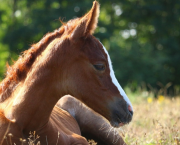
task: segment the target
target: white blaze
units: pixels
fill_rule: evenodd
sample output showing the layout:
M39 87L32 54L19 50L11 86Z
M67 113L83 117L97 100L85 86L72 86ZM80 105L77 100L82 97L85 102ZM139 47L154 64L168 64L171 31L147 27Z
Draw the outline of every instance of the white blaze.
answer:
M111 60L109 55L105 47L103 45L103 48L106 54L107 54L110 71L110 74L112 81L119 91L121 95L122 95L124 99L127 103L127 104L131 106L132 112L133 110L133 108L131 103L129 99L124 91L118 82L115 76L113 69Z

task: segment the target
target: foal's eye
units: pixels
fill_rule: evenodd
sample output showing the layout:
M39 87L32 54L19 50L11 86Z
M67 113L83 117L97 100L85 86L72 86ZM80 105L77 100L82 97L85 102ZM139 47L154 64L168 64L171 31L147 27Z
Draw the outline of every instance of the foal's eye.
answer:
M105 70L105 65L103 64L95 64L94 66L96 70L101 71Z

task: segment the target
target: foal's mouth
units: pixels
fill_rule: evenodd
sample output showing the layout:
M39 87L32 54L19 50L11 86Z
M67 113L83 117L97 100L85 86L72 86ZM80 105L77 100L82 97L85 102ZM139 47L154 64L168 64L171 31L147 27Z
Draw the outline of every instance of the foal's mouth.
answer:
M112 126L118 128L116 127L120 127L125 125L131 122L133 114L133 112L131 111L124 113L123 114L119 113L119 110L118 112L115 110L112 116L112 120L110 122Z
M117 102L113 105L115 106L110 107L113 108L110 110L112 110L110 122L112 126L117 128L125 125L131 122L133 116L133 112L130 108L129 110L129 106L125 101L121 100Z

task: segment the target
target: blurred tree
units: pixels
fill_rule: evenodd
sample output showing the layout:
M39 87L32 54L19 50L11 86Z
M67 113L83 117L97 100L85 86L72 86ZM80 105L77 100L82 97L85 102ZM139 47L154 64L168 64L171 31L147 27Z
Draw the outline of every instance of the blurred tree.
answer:
M173 86L177 86L180 85L180 78L179 76L180 72L180 68L179 64L180 60L180 35L179 31L180 27L179 23L180 21L180 1L176 0L173 1L169 0L162 0L158 1L154 0L149 1L141 0L123 0L116 4L122 9L122 13L119 18L119 25L121 28L121 35L124 36L125 40L122 40L126 43L120 47L125 51L128 51L128 46L130 50L129 50L128 54L131 60L130 63L128 59L129 58L123 59L127 61L127 62L132 64L131 69L127 67L128 72L130 69L131 71L128 76L126 72L123 76L130 77L132 82L136 81L138 86L142 81L150 84L154 87L158 87L159 82L164 85L172 81ZM136 35L133 34L136 33Z
M10 53L9 52L8 45L7 45L2 41L5 36L9 25L12 23L10 18L11 16L11 11L12 11L10 7L9 8L10 2L7 0L8 1L4 1L0 0L1 5L0 6L0 79L2 78L5 70L5 67L6 61Z
M142 82L149 84L153 87L158 88L157 82L160 82L164 85L171 81L174 87L180 86L180 68L178 63L180 62L180 36L179 32L180 24L179 26L180 18L180 1L162 0L158 1L154 0L149 1L141 0L111 0L113 1L105 0L99 0L101 6L101 10L98 27L95 34L102 42L110 52L114 66L115 71L118 79L123 86L130 84L135 88L139 86ZM5 62L7 61L11 64L11 58L16 60L19 54L26 49L28 49L32 43L38 42L46 33L54 30L61 26L59 18L64 21L77 17L80 17L84 14L92 7L92 0L85 0L81 2L74 0L37 0L30 0L32 1L24 0L0 0L1 5L0 6L0 78L3 78Z

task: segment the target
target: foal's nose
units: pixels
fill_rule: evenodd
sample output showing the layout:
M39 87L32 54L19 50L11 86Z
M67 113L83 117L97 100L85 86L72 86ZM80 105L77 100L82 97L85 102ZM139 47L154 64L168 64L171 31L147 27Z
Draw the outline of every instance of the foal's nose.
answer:
M133 115L133 110L131 106L129 105L128 104L128 109L131 115Z

